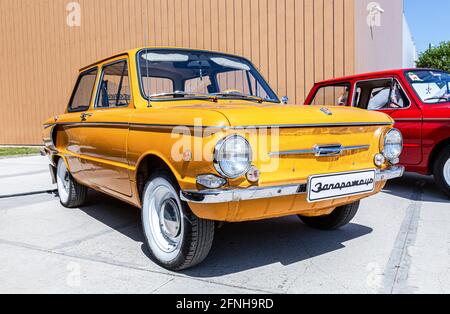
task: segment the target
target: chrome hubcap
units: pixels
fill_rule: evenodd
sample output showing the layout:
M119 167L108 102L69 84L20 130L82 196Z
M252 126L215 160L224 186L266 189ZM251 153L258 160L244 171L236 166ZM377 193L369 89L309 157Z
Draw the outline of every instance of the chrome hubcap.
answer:
M70 187L69 178L69 174L66 168L65 174L64 172L62 183L64 188L66 192L69 192L69 185Z
M443 170L443 175L445 180L448 186L449 185L450 187L450 158L445 164Z
M181 223L180 215L177 203L173 198L168 200L164 201L161 207L160 212L160 225L162 234L170 239L176 239L180 232L180 221Z
M152 193L149 204L150 208L150 223L152 236L159 248L164 252L171 253L178 249L181 244L183 227L182 222L182 212L174 194L167 186L159 186Z

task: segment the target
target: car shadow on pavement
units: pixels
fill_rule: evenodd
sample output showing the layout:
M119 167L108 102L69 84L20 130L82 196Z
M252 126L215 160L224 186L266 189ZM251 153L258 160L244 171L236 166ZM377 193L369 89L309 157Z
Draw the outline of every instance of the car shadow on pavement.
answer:
M227 275L276 263L288 265L345 248L345 242L362 237L373 232L371 228L356 224L350 224L337 231L319 231L307 227L295 216L252 222L226 224L222 227L217 229L212 249L207 259L199 266L183 272L186 276L203 278ZM144 242L144 237L142 231L140 210L132 206L99 193L90 191L87 204L80 209L84 213L135 241L141 243L142 252L151 260L148 249Z
M143 241L141 226L141 213L139 209L121 201L108 196L104 194L93 191L89 191L88 197L86 205L80 208L80 210L94 219L117 231L135 241L139 242Z
M449 203L450 199L440 190L432 176L425 176L414 173L405 173L403 177L393 180L388 182L383 192L392 195L410 200L412 199L418 201L441 203Z
M283 218L252 222L228 224L217 231L212 249L207 259L198 267L183 272L186 276L201 278L223 276L278 263L286 266L306 260L345 248L345 242L370 234L373 230L368 227L356 224L351 224L339 230L333 231L321 231L308 228L295 216Z

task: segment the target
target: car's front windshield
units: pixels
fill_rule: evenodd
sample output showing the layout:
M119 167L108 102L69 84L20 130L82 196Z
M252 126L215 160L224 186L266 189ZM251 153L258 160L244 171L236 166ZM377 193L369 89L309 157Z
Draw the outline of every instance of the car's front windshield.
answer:
M260 102L265 101L278 103L279 99L252 64L245 59L229 55L202 51L174 49L145 49L138 53L138 68L141 92L145 98L151 101L198 99L206 100L223 99L236 99Z
M446 102L450 102L450 73L442 71L424 70L417 70L415 71L408 71L406 74L407 79L417 94L425 104L436 104Z

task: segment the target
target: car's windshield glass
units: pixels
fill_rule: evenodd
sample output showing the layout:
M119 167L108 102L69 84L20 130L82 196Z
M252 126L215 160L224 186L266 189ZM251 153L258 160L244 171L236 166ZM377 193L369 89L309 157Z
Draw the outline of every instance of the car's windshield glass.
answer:
M415 91L424 103L429 104L436 104L444 102L450 102L450 75L448 72L428 70L418 70L416 71L408 71L406 75L409 82Z
M279 99L252 64L245 59L223 54L201 51L158 49L141 50L138 56L138 68L141 91L144 97L152 101L194 99L208 100L215 99L239 99L257 102L267 101L272 102L279 102Z

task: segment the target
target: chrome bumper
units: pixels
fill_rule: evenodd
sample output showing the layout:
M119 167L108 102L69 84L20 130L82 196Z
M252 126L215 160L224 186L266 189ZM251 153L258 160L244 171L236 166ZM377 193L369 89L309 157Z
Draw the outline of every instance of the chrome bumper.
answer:
M191 191L181 191L181 199L186 202L208 204L214 204L252 200L264 199L302 194L306 194L307 190L307 184L298 184L294 185L290 185L271 187L253 187L245 189L230 189ZM383 170L377 170L376 177L377 182L385 181L401 177L404 175L405 168L400 166L396 166Z
M393 166L384 170L377 170L376 177L376 181L378 182L382 181L386 181L397 178L402 177L405 171L405 167L401 166Z

